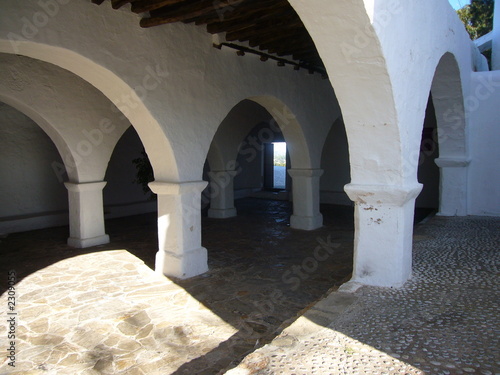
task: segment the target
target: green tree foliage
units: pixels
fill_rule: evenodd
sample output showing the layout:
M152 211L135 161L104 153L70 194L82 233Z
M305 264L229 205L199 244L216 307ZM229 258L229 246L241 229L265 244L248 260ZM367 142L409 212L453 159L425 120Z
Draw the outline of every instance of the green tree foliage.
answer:
M464 24L472 40L474 40L492 31L493 27L494 0L472 0L470 4L456 11Z
M135 164L137 170L136 173L136 178L133 182L138 184L142 186L143 192L147 195L149 195L149 199L154 200L156 199L156 195L152 193L148 185L148 183L154 180L154 176L153 169L150 162L148 157L144 149L143 149L141 153L141 157L132 160L132 163Z

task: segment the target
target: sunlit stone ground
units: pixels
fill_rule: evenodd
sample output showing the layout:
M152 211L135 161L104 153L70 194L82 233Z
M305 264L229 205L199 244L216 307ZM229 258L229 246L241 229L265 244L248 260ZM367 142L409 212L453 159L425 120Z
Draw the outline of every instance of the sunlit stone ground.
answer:
M65 245L68 228L58 228L11 235L0 242L2 259L0 271L5 281L0 287L5 292L8 271L15 268L19 280L17 284L16 371L20 374L212 374L222 373L247 359L232 372L264 374L359 374L364 373L499 374L498 281L498 220L485 218L435 218L415 229L415 277L402 289L361 288L355 293L329 293L348 280L351 271L353 230L352 208L324 206L325 226L320 230L307 232L289 229L289 203L249 199L238 201L238 217L227 220L203 219L203 244L209 251L209 272L189 280L171 280L155 274L151 269L157 247L155 214L112 220L106 224L113 243L89 249L71 249ZM1 374L14 373L5 360L7 324L0 326ZM7 296L4 292L0 305L7 307ZM314 253L321 248L321 261ZM327 296L318 306L313 303Z
M238 362L248 353L270 341L305 308L347 280L351 271L353 227L352 207L325 207L325 228L311 232L292 230L288 224L290 203L250 199L238 202L239 217L227 220L203 219L203 244L209 251L209 273L187 280L171 280L156 275L146 265L152 267L157 246L155 214L107 221L107 230L112 240L111 244L88 249L72 249L65 246L68 228L57 228L10 235L0 243L2 254L1 273L7 277L8 270L15 269L20 280L16 287L18 298L18 339L16 343L16 369L20 373L30 370L34 373L101 374L214 374ZM318 263L314 258L314 250L321 245L331 251ZM3 324L0 328L1 350L5 350L6 328ZM9 370L5 362L0 368L0 372ZM5 294L0 303L6 305Z

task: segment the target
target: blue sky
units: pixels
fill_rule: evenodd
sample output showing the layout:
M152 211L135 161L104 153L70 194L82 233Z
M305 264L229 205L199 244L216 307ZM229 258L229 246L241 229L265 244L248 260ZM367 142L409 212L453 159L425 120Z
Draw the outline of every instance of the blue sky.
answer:
M449 0L450 4L452 5L454 9L458 9L465 5L470 3L470 1L468 0Z

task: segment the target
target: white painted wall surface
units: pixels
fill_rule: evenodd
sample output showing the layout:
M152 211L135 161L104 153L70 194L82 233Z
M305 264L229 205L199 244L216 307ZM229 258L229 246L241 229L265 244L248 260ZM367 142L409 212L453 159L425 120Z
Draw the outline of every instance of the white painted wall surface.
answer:
M346 133L344 124L341 117L334 122L330 131L324 143L322 157L321 168L324 172L320 180L321 199L321 203L347 205L352 205L352 201L348 197L344 190L344 186L350 182L350 174L349 153Z
M178 23L150 29L142 29L138 26L139 16L130 13L128 9L112 10L109 1L98 6L85 1L73 1L60 6L44 27L39 27L30 34L27 43L11 43L13 33L23 36L24 19L30 21L37 12L43 12L37 1L22 1L6 0L2 5L0 26L0 50L14 52L49 61L72 71L87 80L107 96L129 119L136 128L151 158L157 179L165 181L200 180L204 163L212 138L221 122L233 107L243 99L265 95L277 98L293 111L294 118L283 118L284 122L292 120L300 124L309 145L310 159L319 164L321 154L316 145L326 134L336 111L334 95L330 83L317 75L310 75L305 71L294 71L290 68L279 68L272 62L262 63L257 56L238 57L233 50L212 48L212 37L201 27ZM31 42L44 44L34 46ZM48 49L42 45L54 47Z
M471 111L470 115L471 161L469 168L468 179L468 214L473 215L500 216L500 105L500 71L474 73L472 77L472 92L476 94L470 98L480 105L475 111Z
M56 148L48 136L29 118L15 109L3 103L0 103L0 234L60 225L67 225L68 221L67 211L68 207L67 191L62 182L54 172L51 165L55 161L61 163L61 158Z

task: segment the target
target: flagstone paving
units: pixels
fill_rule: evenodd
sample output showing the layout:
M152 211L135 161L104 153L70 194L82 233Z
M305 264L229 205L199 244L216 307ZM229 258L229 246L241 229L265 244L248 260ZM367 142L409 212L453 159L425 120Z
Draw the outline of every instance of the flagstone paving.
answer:
M10 269L15 269L20 280L17 286L19 321L16 370L25 373L89 374L130 374L143 372L149 374L216 374L229 366L238 364L244 356L272 339L307 306L348 280L352 261L352 208L331 208L325 227L318 231L308 232L292 230L288 224L290 203L259 200L243 200L238 203L239 217L227 220L203 219L203 243L209 250L209 273L187 280L171 280L157 275L142 263L152 267L156 250L156 218L152 215L107 221L107 230L112 240L111 244L88 249L71 249L64 244L68 228L57 228L10 235L0 243L2 254L1 273L6 275ZM313 252L317 246L330 250L325 259L315 266ZM4 350L5 326L0 325L0 350ZM297 276L292 272L297 268L302 269L303 264L308 269ZM0 372L10 370L5 362L0 368ZM0 304L6 305L5 293Z

